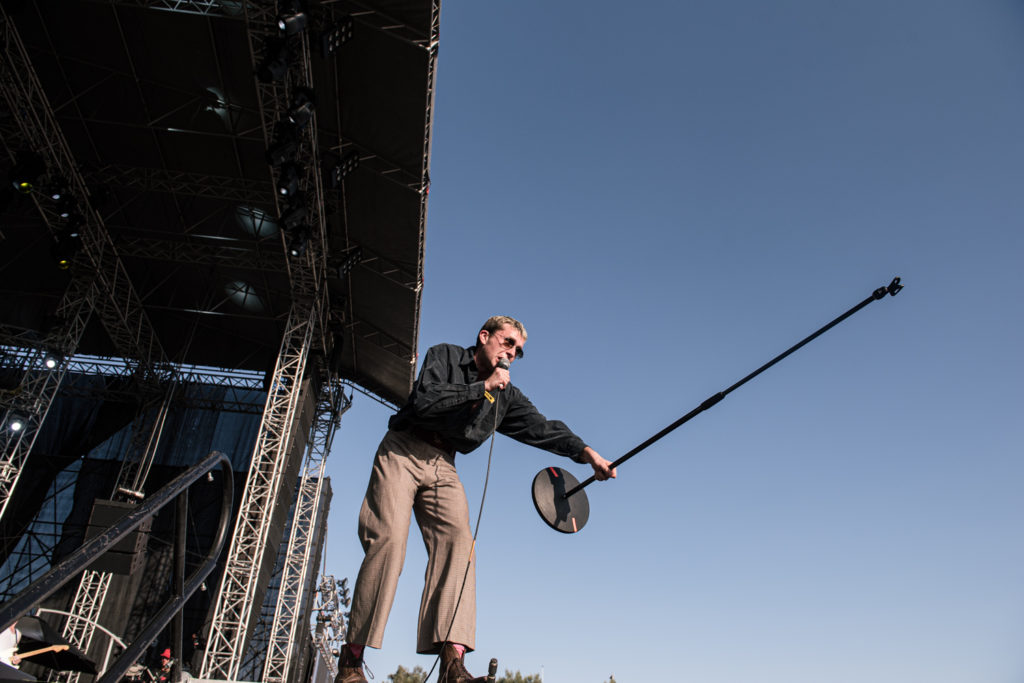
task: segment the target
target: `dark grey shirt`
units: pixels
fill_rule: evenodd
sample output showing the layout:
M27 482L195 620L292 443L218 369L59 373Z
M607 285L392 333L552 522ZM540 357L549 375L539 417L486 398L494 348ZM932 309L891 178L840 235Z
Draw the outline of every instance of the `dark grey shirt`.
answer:
M418 377L407 402L389 421L389 428L400 431L415 428L432 431L440 435L457 451L469 454L490 437L495 424L495 412L497 408L497 431L523 443L583 462L581 456L586 444L561 421L546 419L516 386L509 384L504 391L492 392L498 399L493 403L485 399L484 380L479 375L474 358L474 347L465 348L449 344L440 344L427 351Z

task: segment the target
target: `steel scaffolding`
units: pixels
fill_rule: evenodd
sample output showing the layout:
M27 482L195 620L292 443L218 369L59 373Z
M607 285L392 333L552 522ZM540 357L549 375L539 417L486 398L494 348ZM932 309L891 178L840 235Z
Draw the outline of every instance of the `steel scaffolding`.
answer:
M261 564L267 560L266 547L270 529L269 507L281 494L281 481L291 449L293 424L310 353L314 349L330 353L325 321L329 308L325 278L326 228L323 213L323 188L319 171L315 111L303 131L300 148L305 170L302 186L308 189L304 208L314 231L305 252L290 257L287 262L293 301L272 381L245 487L224 574L214 610L200 677L230 680L236 679L251 634L250 627L258 602L257 588ZM309 38L306 32L291 37L299 57L291 62L284 83L255 81L265 145L272 147L274 126L288 111L290 89L312 86ZM278 36L276 6L245 6L250 55L254 67L265 45ZM282 211L275 193L275 206Z
M164 353L119 258L101 217L88 201L89 193L15 26L0 6L0 31L2 35L2 58L0 62L0 91L16 125L18 136L35 153L41 155L51 175L65 179L85 218L81 230L81 255L73 271L74 279L57 312L64 327L55 339L49 340L63 357L71 355L77 347L91 310L96 310L104 327L119 353L130 362L141 379L147 383L161 378ZM26 428L13 435L6 433L0 454L0 517L4 513L34 441L58 391L65 370L59 365L51 370L34 366L26 373L20 390L6 408L6 417L23 410ZM37 192L31 197L52 232L56 223L55 208L40 200ZM5 135L4 143L11 154L11 140Z
M316 567L315 549L316 529L327 458L340 417L351 404L351 399L343 396L341 384L333 383L321 393L314 417L302 475L298 489L288 544L284 559L277 602L269 637L269 643L262 680L266 683L285 683L294 678L293 665L296 655L302 649L303 641L299 636L302 631L303 605L309 603L310 580Z

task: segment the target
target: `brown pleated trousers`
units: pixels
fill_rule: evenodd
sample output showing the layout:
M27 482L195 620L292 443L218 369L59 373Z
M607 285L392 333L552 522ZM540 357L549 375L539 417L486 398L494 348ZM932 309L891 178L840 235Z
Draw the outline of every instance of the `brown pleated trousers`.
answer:
M415 513L428 556L417 634L417 653L436 654L444 641L464 644L469 650L475 649L475 563L471 559L473 541L470 529L468 505L463 487L456 473L453 456L405 432L388 431L379 447L359 517L359 535L365 554L354 589L347 641L377 648L382 647L385 628L404 562L411 512Z

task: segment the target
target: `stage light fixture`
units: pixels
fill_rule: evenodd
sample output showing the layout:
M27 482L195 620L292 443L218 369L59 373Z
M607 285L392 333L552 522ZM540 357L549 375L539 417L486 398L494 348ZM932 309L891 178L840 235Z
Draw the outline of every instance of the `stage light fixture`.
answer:
M267 162L273 167L277 167L290 162L294 162L299 148L299 142L290 132L277 137L277 141L268 148L266 155Z
M307 87L298 87L293 94L291 105L287 113L287 120L299 130L303 129L308 123L315 109L315 96L312 90Z
M328 186L332 189L340 189L342 180L359 166L360 160L358 153L352 151L330 169L328 180Z
M338 50L340 46L352 38L354 25L354 19L350 16L346 16L334 24L323 31L320 36L321 57L326 57Z
M57 178L50 182L47 190L52 200L59 202L62 200L66 200L68 195L68 188L66 180L62 178Z
M294 9L282 12L278 17L277 22L279 30L287 35L294 35L300 33L305 30L309 19L304 11Z
M307 225L303 224L298 226L293 230L288 243L288 252L291 257L301 257L306 251L310 237L310 230Z
M8 430L15 433L21 432L28 425L28 418L22 414L17 412L13 412L8 415L6 426Z
M44 357L43 363L46 368L52 370L58 368L63 361L62 355L52 350L51 351L47 351Z
M266 41L263 55L263 59L257 69L257 78L264 83L269 83L284 80L287 75L289 63L292 55L292 51L286 40L281 38L271 38Z
M71 266L73 260L75 256L81 248L81 238L79 233L73 229L60 235L52 250L52 255L59 270L68 270Z
M277 186L278 192L282 197L291 197L298 193L300 177L299 167L293 163L282 164Z
M304 221L307 214L307 210L304 202L302 202L300 197L296 197L297 201L286 210L281 216L278 223L288 229L292 229Z
M23 193L30 193L41 175L45 172L45 164L40 156L33 152L18 152L15 156L15 163L10 172L9 178L14 188Z
M77 205L73 197L67 194L63 194L57 201L57 211L61 218L68 221L74 213Z

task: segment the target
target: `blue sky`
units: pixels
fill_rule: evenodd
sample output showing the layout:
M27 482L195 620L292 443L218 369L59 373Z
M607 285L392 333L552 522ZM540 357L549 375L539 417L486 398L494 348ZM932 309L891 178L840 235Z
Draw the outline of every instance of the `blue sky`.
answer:
M588 486L592 517L582 533L566 537L547 528L533 510L529 483L548 464L568 467L582 478L589 470L498 436L478 545L478 651L467 658L474 674L498 656L501 668L544 674L545 683L672 680L706 683L1019 683L1024 677L1024 542L1022 373L1024 276L1024 4L1007 1L720 2L516 2L447 0L443 8L434 128L420 351L438 342L470 343L483 320L496 313L519 317L530 332L524 359L512 367L513 379L549 417L561 419L612 460L900 275L906 287L897 297L876 302L621 467L618 481ZM354 579L362 556L354 528L374 452L390 412L358 394L338 433L329 466L333 489L327 571ZM415 528L384 648L367 656L379 681L401 665L430 667L431 659L415 655L415 623L426 555ZM486 447L457 459L475 521L487 462Z

